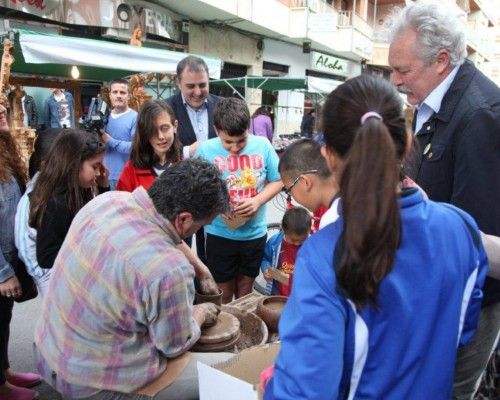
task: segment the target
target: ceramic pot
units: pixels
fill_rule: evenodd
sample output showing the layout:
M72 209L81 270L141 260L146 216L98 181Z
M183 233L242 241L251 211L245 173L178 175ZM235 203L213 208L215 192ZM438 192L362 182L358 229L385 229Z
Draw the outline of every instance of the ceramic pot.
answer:
M256 313L267 325L270 331L278 332L278 325L280 317L287 300L287 297L283 296L271 296L263 298L259 301L257 306Z
M204 294L197 292L195 294L195 303L198 304L209 302L216 304L217 306L221 306L222 304L222 292L219 288L219 293L214 295L208 294Z

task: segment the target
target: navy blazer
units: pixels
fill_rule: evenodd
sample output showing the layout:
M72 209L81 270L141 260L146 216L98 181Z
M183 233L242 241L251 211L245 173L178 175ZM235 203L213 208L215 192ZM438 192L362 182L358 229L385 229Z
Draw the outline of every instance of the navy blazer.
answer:
M196 141L196 136L190 120L180 92L164 100L172 107L172 108L176 116L178 123L179 138L183 146L188 146ZM209 128L208 133L208 138L210 139L217 136L215 130L213 120L213 113L215 105L223 98L221 97L209 94L207 99Z
M431 200L450 203L468 212L476 221L480 229L487 234L500 235L500 88L479 71L470 61L466 60L459 70L443 99L439 112L425 122L415 138L416 149L405 167L405 172L421 186ZM488 278L484 288L485 296L483 306L500 301L500 281Z

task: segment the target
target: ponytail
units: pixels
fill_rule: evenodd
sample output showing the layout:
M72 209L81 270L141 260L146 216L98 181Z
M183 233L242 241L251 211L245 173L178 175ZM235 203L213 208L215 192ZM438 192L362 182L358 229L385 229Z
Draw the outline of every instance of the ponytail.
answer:
M342 199L344 219L344 228L340 251L340 261L338 269L338 282L349 298L359 308L368 303L375 304L380 283L392 269L400 237L400 220L398 199L396 189L399 179L397 148L385 123L375 118L370 118L358 128L350 148L346 155L340 183L340 191Z

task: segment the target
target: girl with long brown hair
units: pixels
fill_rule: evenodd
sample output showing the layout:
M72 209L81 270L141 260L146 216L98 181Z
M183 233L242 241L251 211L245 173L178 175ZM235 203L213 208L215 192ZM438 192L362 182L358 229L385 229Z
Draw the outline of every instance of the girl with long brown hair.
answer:
M52 268L55 259L76 213L88 202L93 198L93 189L97 186L100 193L109 190L108 172L103 163L105 146L101 139L92 133L74 129L69 129L62 132L52 146L46 159L40 170L39 176L32 193L30 203L30 226L37 229L36 251L38 264L41 268L48 269Z
M146 101L141 108L138 116L136 132L133 138L130 160L125 165L117 184L117 190L132 191L139 186L148 189L156 178L160 174L173 163L178 162L181 158L182 147L177 132L178 123L172 108L165 102L161 100Z
M457 346L467 343L475 332L482 295L481 289L487 272L487 261L476 224L468 214L454 207L426 200L418 188L402 188L401 164L410 146L411 135L406 131L400 96L389 82L365 74L342 84L327 97L322 114L326 144L323 154L340 187L341 201L338 220L313 235L301 248L295 267L294 288L282 315L280 325L281 351L277 359L273 377L266 389L264 399L316 398L321 399L445 399L451 396ZM296 186L304 184L300 173L295 178ZM292 183L284 179L285 189Z
M15 265L20 262L14 242L14 219L17 205L27 182L26 168L22 159L17 145L10 132L7 120L7 110L0 104L0 392L0 398L4 400L29 400L34 399L39 395L36 391L26 388L42 382L40 376L30 373L16 373L10 370L8 355L9 327L11 319L14 299L22 295L21 285L15 274Z

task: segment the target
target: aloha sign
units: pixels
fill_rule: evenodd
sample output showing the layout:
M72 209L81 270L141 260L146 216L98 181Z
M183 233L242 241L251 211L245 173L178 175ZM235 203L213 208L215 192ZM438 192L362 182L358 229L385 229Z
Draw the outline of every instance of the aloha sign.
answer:
M333 56L322 53L316 52L312 52L311 61L311 68L318 71L325 72L332 74L344 76L349 76L348 65L348 60L341 59Z

